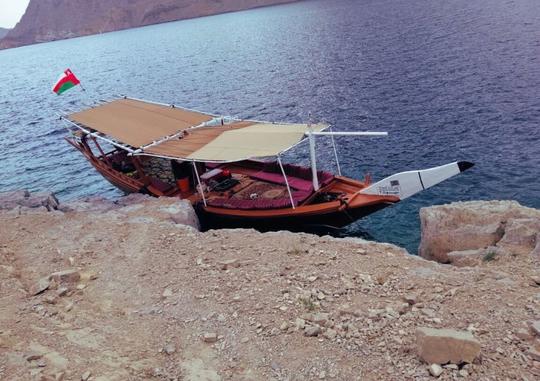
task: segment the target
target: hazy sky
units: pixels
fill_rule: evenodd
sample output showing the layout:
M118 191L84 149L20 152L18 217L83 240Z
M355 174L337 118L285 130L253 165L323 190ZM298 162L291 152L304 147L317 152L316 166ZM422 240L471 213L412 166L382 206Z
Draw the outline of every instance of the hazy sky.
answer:
M24 13L28 4L30 0L0 0L0 27L9 28L13 28L20 19Z

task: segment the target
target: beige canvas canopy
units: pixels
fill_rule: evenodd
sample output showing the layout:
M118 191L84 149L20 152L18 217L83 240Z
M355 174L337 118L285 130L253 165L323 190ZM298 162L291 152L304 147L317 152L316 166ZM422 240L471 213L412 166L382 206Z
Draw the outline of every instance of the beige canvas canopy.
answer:
M161 105L130 99L119 99L90 109L69 115L68 120L100 132L133 147L139 147L150 144L167 136L211 120L215 117L210 115L174 107Z
M211 115L169 106L161 105L130 99L121 99L77 113L69 115L67 119L76 124L99 132L125 144L138 148L137 155L150 155L182 160L228 162L254 158L276 156L300 142L308 131L319 132L329 127L324 124L313 125L299 124L279 124L250 121L233 121L227 122Z

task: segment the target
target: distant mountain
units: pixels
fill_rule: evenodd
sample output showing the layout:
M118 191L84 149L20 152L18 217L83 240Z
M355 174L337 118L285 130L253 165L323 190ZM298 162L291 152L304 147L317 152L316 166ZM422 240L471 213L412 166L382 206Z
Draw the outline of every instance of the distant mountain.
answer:
M10 48L25 45L130 28L140 26L216 14L253 8L270 5L293 2L299 0L91 0L31 0L27 9L20 22L0 42L0 49Z
M11 29L0 28L0 41L10 30Z

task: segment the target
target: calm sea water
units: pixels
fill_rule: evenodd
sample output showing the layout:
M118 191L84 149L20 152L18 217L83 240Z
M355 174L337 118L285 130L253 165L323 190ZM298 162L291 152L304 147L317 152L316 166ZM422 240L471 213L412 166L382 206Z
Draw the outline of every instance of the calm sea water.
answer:
M419 207L461 200L486 199L515 199L528 206L540 208L540 0L343 0L321 1L317 0L147 27L137 29L0 51L0 191L23 188L54 191L64 200L93 195L116 197L121 194L99 176L62 138L65 133L55 113L77 108L96 99L108 99L118 93L240 117L288 121L325 120L342 130L388 130L389 138L338 138L338 144L344 175L362 178L369 171L376 180L402 170L425 168L457 160L475 161L475 168L348 228L347 235L368 235L375 239L400 244L415 252L419 241ZM74 89L59 98L50 92L51 85L67 66L81 78L87 93ZM335 171L329 141L320 140L319 160L324 168ZM308 163L306 148L299 147L288 159Z

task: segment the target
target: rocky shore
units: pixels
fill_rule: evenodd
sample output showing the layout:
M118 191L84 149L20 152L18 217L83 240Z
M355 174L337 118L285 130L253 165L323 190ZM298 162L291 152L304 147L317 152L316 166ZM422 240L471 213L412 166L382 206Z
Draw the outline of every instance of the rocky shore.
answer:
M114 202L98 199L62 204L51 194L12 193L0 195L0 379L13 380L459 380L534 380L540 378L540 277L538 252L540 212L512 202L479 202L454 204L422 209L422 256L450 264L443 264L410 254L396 246L357 239L342 239L284 232L262 234L252 230L226 230L198 232L196 216L188 203L135 195Z

